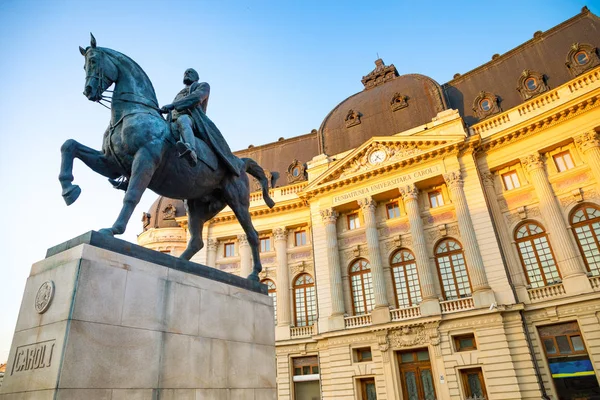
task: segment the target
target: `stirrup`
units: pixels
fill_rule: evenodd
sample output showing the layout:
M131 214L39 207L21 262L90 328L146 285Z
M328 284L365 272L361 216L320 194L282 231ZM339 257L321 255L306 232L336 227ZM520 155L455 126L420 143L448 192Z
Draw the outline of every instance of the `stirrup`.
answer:
M181 158L185 158L192 167L196 167L198 161L196 152L193 150L189 144L179 141L176 144L176 149L177 149L179 153L178 157Z

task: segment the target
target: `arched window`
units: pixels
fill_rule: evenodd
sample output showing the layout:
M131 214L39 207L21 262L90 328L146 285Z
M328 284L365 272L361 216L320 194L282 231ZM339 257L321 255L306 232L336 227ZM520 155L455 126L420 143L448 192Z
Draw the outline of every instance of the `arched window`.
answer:
M455 239L445 239L436 246L435 253L440 279L442 283L445 300L457 299L471 296L471 288L461 245Z
M294 304L295 308L295 326L299 327L304 326L312 326L317 317L316 298L314 280L309 274L303 274L298 276L294 282L294 290L295 300Z
M518 227L515 232L515 239L523 267L529 284L533 288L542 287L554 283L560 279L560 275L557 269L553 254L547 239L547 235L542 227L534 222L526 222Z
M600 274L600 208L594 205L586 204L576 209L571 218L571 223L582 255L586 265L591 274L596 276Z
M274 312L274 317L276 322L277 318L277 305L276 288L275 283L270 279L265 279L261 282L266 285L267 285L268 289L268 296L273 299Z
M350 267L350 274L351 288L353 303L354 315L361 315L370 313L374 305L374 294L372 284L372 277L369 262L364 259L358 259Z
M394 289L396 297L396 307L401 308L415 306L421 302L421 294L415 258L411 252L405 249L402 249L393 254L391 261L392 273L394 284Z

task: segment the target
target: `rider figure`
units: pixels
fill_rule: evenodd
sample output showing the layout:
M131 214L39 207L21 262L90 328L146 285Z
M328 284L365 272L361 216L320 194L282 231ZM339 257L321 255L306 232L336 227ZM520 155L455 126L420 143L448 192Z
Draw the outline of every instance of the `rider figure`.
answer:
M172 104L167 104L161 108L161 112L166 113L173 110L172 117L176 124L180 139L176 145L180 157L185 158L191 166L195 166L198 160L195 145L195 135L207 143L231 173L237 176L240 175L239 159L233 155L223 136L214 124L206 115L206 109L210 92L210 86L204 82L199 82L199 75L194 69L190 68L184 72L183 82L185 86L176 96Z

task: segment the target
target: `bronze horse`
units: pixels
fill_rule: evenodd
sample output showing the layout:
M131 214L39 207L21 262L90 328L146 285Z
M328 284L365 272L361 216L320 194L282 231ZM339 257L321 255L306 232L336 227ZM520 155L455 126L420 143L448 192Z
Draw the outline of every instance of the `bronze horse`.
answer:
M130 57L111 49L98 47L92 34L90 47L79 49L85 59L86 76L84 94L90 101L100 102L104 93L114 82L110 123L104 134L102 152L83 145L72 139L67 140L61 147L62 159L59 178L62 188L62 195L68 206L79 197L81 190L78 185L71 184L74 178L72 172L74 159L78 158L94 171L112 180L125 176L128 182L121 211L112 227L101 229L100 232L111 235L122 234L144 191L149 188L158 194L171 198L187 200L189 229L191 237L186 249L180 257L188 260L203 247L202 230L204 223L216 215L227 205L232 209L246 234L253 253L253 271L247 278L258 282L258 274L262 269L258 250L259 242L258 234L252 224L249 209L249 180L246 171L260 182L265 203L271 208L275 205L268 192L268 181L262 168L252 159L245 158L237 159L242 171L239 177L233 175L221 165L214 171L201 161L193 168L184 160L179 158L175 145L176 139L171 128L160 112L152 83L143 70ZM215 160L216 156L207 144L196 137L197 153Z

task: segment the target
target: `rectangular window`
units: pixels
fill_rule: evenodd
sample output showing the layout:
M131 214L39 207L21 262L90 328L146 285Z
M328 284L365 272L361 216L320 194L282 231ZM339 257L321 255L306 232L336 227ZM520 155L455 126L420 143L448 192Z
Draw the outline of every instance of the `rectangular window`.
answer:
M487 395L483 378L483 374L481 368L473 368L469 369L461 370L460 372L462 380L463 388L466 398L485 399L487 398Z
M387 215L388 219L391 219L396 218L400 216L400 212L398 203L394 201L394 203L387 204L386 209L387 207Z
M372 361L372 352L370 347L365 347L363 348L358 348L354 350L354 358L356 362L361 362Z
M365 378L359 380L361 391L361 400L377 400L375 381L374 378Z
M349 230L353 230L359 228L360 228L360 222L358 213L352 213L354 214L350 214L347 216L348 228Z
M295 246L302 246L306 245L306 231L297 231L299 232L295 232Z
M260 252L267 252L271 251L271 238L269 237L265 238L261 238L260 241Z
M564 151L553 156L554 161L557 168L558 172L561 172L574 168L574 164L571 156L569 151Z
M431 193L430 191L428 195L429 199L430 207L433 208L439 207L444 205L444 202L443 197L441 191L432 191Z
M465 351L476 350L477 348L474 336L474 334L469 334L454 336L455 349L457 352L461 351Z
M520 183L517 172L515 171L511 171L507 173L502 175L502 178L504 185L506 191L521 187L520 186Z
M311 356L307 357L295 358L293 360L294 376L305 375L310 375L319 374L318 360L316 356Z
M235 246L234 248L234 243L225 243L224 246L224 257L232 257L235 255L234 252Z

